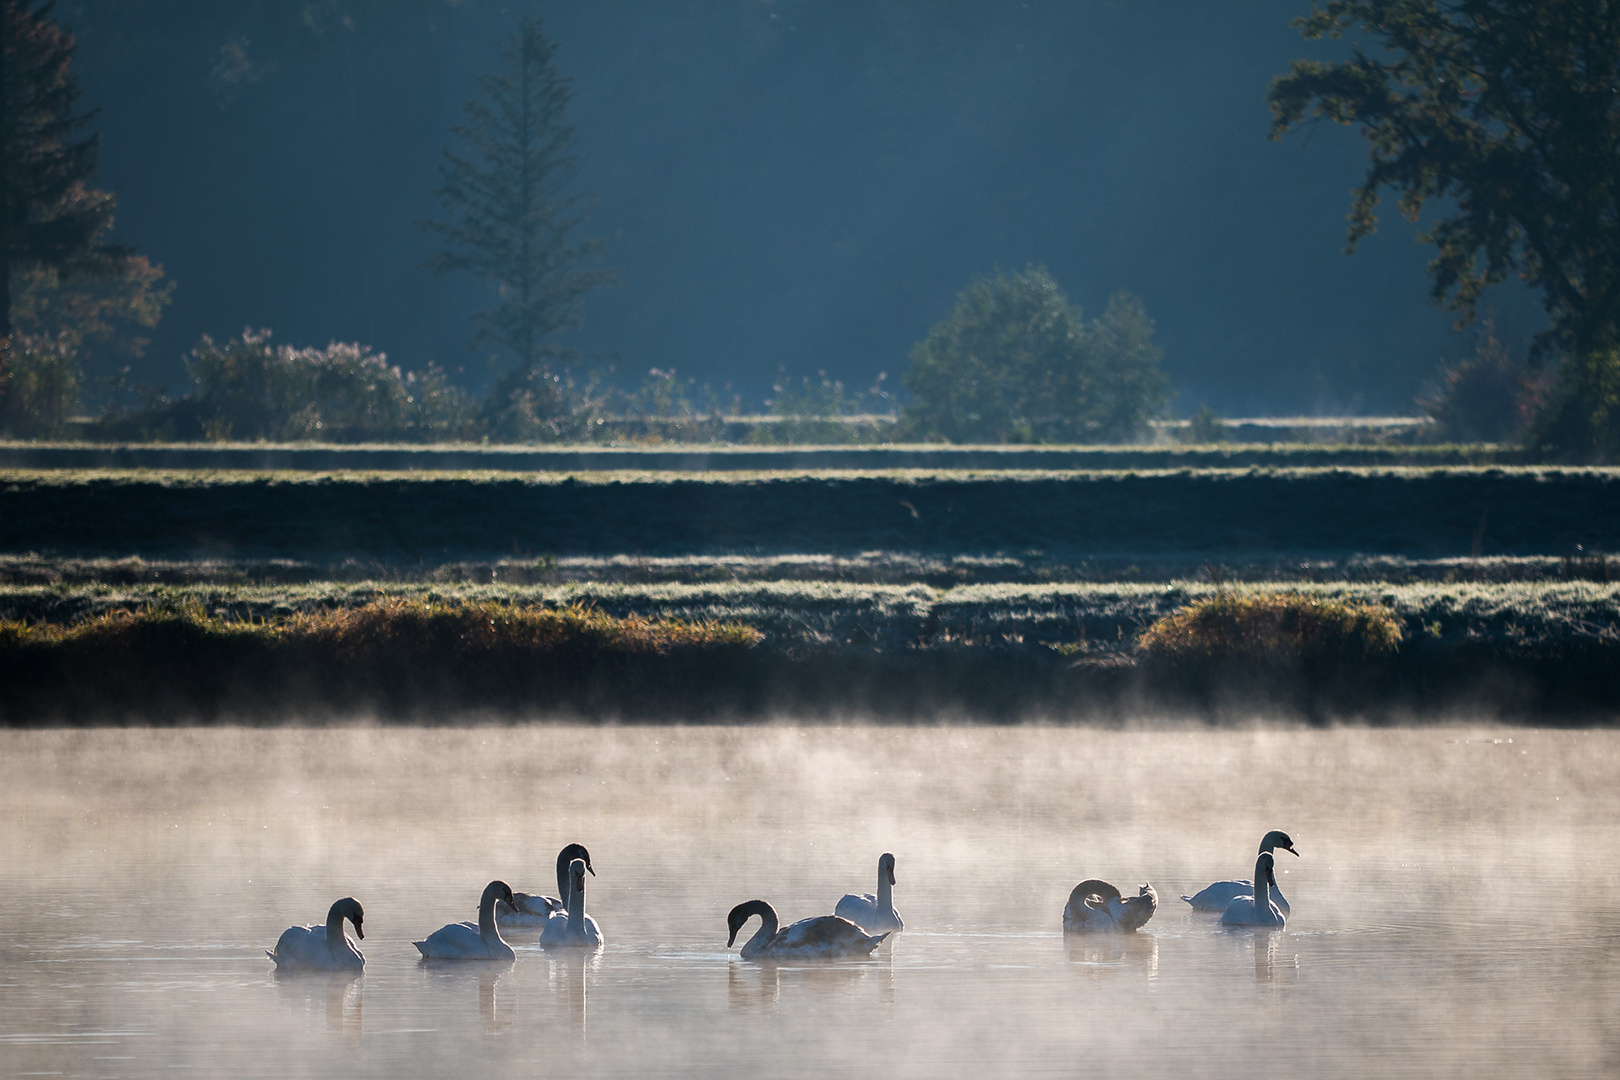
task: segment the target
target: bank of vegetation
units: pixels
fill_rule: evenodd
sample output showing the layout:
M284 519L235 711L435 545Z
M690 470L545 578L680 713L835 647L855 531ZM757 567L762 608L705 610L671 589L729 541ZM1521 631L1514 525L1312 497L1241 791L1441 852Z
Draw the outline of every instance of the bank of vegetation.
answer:
M1607 723L1620 696L1620 586L1594 583L1486 586L1244 588L1184 582L1166 586L971 587L952 590L842 585L519 587L339 586L148 589L14 587L0 592L0 716L6 723L284 721L366 715L417 722L449 721L476 712L519 719L686 720L798 718L1115 720L1180 714L1225 722L1281 713L1321 719L1397 719L1460 713Z

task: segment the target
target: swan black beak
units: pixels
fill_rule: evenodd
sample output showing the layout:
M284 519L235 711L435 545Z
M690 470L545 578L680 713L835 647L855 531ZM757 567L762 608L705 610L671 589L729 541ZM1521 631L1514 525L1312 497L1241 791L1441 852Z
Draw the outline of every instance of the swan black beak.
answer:
M358 939L364 940L365 936L362 926L358 923L355 923L355 928Z
M1300 853L1296 849L1291 846L1282 848L1285 850L1299 857Z

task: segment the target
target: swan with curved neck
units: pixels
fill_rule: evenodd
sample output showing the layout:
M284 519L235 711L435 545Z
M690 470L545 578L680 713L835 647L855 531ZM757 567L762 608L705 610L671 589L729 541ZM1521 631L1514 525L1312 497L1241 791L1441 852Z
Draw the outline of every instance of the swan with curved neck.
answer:
M583 859L575 859L570 863L567 895L568 903L566 914L555 915L547 923L540 940L542 947L600 947L603 943L603 938L596 921L587 915L585 909L585 878L587 867Z
M877 894L847 894L841 898L835 908L835 914L854 923L868 932L884 931L893 932L905 929L903 921L894 908L892 890L895 883L895 855L885 852L878 861Z
M1151 884L1142 884L1138 896L1126 898L1114 885L1097 879L1089 879L1078 884L1072 891L1063 913L1063 925L1065 932L1117 931L1133 932L1148 922L1156 911L1159 899Z
M583 860L588 872L594 875L590 854L582 844L570 843L559 852L556 862L557 896L514 892L514 904L508 905L503 901L497 902L496 915L499 922L514 926L543 926L554 916L566 913L569 893L568 870L575 858Z
M1192 895L1183 895L1182 899L1190 904L1195 911L1214 912L1224 912L1231 902L1240 897L1253 895L1255 886L1254 881L1243 879L1235 879L1216 882ZM1260 853L1270 853L1277 849L1285 850L1299 857L1300 853L1295 848L1293 842L1287 833L1279 830L1272 830L1265 834L1258 849ZM1291 907L1273 881L1271 900L1285 915L1291 913Z
M513 901L512 891L505 882L496 880L486 886L480 901L478 923L464 922L448 924L421 941L414 942L424 959L445 960L510 960L515 958L515 952L501 936L495 918L494 910L497 900Z
M1284 928L1287 916L1274 901L1275 878L1273 853L1265 850L1259 854L1254 873L1255 886L1253 895L1241 897L1232 900L1222 915L1221 924L1231 926L1254 926Z
M267 954L276 964L277 970L362 970L364 965L364 956L344 932L343 923L346 918L353 923L358 937L363 940L363 908L353 897L346 897L332 903L325 925L293 926L282 933L274 951L266 950Z
M818 916L798 921L780 930L777 914L770 904L762 900L753 900L735 906L728 915L730 934L727 947L734 945L739 931L754 916L760 916L761 926L740 950L744 960L833 958L868 956L889 934L869 934L853 922L836 915Z

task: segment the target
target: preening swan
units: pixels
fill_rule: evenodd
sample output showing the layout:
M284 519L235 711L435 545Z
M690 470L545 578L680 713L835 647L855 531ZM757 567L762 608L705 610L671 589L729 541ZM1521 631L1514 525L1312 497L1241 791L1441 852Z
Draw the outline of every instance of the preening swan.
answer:
M425 940L414 942L424 959L449 960L514 960L515 952L501 936L493 913L497 900L513 901L512 891L504 881L492 881L485 889L480 900L478 925L467 922L449 924L436 931Z
M1231 901L1221 917L1221 924L1233 926L1258 926L1284 928L1286 920L1285 914L1273 900L1275 886L1274 855L1269 851L1261 851L1254 872L1255 889L1253 895L1239 897Z
M1191 904L1194 910L1209 912L1224 912L1233 900L1243 896L1252 896L1255 884L1249 880L1234 880L1218 881L1190 896L1183 895L1182 899ZM1269 853L1278 848L1300 856L1288 834L1278 830L1271 830L1263 837L1258 850L1262 853ZM1291 913L1291 907L1273 881L1272 901L1285 915Z
M896 882L894 874L895 856L885 852L878 861L877 894L847 894L840 899L834 913L869 932L886 931L891 932L903 930L904 923L893 907L892 888Z
M362 907L355 899L346 897L332 904L325 925L293 926L282 933L274 951L266 951L279 970L305 970L316 971L361 970L364 965L364 956L344 932L343 922L346 917L354 924L358 938L364 939Z
M543 947L600 947L603 943L603 938L596 922L585 913L585 878L587 867L584 860L576 858L570 863L566 915L555 915L547 923L539 941Z
M849 920L835 915L818 916L799 921L779 930L777 913L764 900L753 900L735 906L728 915L730 933L727 948L733 945L739 931L752 916L759 915L762 921L760 928L742 947L741 955L744 960L767 959L800 959L868 956L887 937L887 933L871 935Z
M1087 879L1074 888L1063 912L1063 925L1065 932L1120 931L1135 931L1151 919L1157 908L1157 894L1150 884L1142 884L1138 896L1126 898L1111 884L1095 879Z
M551 896L514 892L514 904L508 906L503 899L496 904L496 919L504 925L542 927L555 915L566 912L569 892L568 883L568 869L574 859L582 859L588 871L594 875L589 852L583 845L572 843L562 849L556 860L557 896Z

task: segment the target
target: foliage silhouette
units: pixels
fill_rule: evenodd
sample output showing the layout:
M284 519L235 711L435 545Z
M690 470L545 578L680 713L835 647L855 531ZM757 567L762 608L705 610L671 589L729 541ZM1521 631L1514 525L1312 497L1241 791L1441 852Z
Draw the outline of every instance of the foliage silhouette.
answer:
M1360 36L1347 61L1297 61L1271 84L1274 139L1310 118L1358 125L1370 144L1371 163L1351 202L1349 249L1374 230L1380 189L1397 191L1399 210L1413 220L1438 199L1447 213L1421 235L1438 249L1430 265L1433 297L1471 321L1483 291L1515 272L1539 292L1551 325L1534 342L1532 361L1561 352L1560 394L1537 420L1531 439L1555 456L1609 459L1620 453L1620 93L1620 3L1578 0L1320 0L1295 24L1307 40Z

